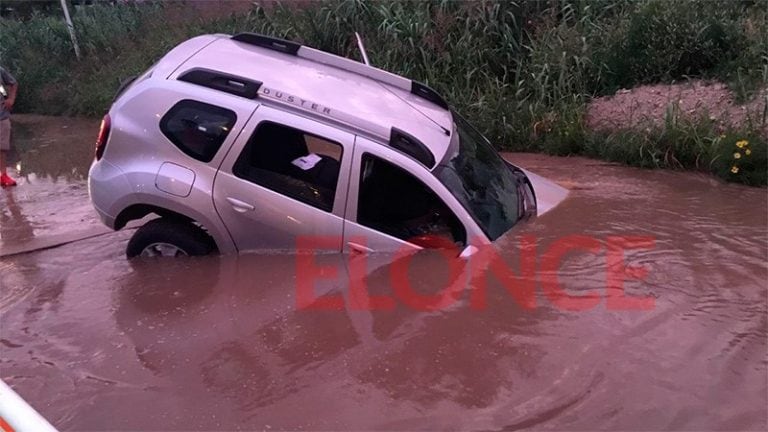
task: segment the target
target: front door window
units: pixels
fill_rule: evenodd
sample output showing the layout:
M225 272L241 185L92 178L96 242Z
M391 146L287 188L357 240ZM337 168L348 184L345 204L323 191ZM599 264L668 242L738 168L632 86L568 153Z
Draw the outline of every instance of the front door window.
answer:
M426 248L463 247L466 243L466 231L460 221L441 199L428 187L407 171L373 155L367 153L362 156L357 214L357 222L362 225Z

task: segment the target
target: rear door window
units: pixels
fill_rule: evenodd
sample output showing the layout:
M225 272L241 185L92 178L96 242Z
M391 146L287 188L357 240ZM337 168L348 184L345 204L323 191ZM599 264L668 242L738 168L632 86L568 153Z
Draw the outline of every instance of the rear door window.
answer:
M160 129L169 140L184 153L193 158L203 162L210 162L213 158L230 132L236 121L236 114L228 109L193 100L182 100L172 107L161 120Z
M271 122L263 122L257 128L233 166L233 174L242 179L252 182L299 201L329 212L333 209L343 150L339 143L290 127Z

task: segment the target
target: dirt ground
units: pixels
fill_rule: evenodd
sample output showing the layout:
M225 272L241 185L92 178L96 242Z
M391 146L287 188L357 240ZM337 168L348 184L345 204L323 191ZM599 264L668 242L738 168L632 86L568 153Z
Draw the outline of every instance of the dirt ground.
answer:
M620 90L614 95L594 99L587 107L587 126L594 130L613 130L627 128L642 128L663 125L668 109L675 109L681 117L693 120L707 117L724 130L729 126L739 127L746 126L748 122L761 122L768 103L768 88L762 90L755 98L744 104L737 104L733 94L724 83L695 80L690 82L669 85L665 84L647 85L634 88ZM763 129L768 137L768 124L764 123Z

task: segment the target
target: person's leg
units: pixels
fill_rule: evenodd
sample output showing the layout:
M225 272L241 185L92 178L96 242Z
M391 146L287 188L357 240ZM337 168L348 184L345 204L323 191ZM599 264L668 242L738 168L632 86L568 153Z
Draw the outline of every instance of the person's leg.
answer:
M0 120L0 175L7 176L6 159L6 153L10 148L10 123L8 119Z
M11 128L10 119L0 120L0 186L15 186L16 182L7 175L7 153L10 149L10 138Z

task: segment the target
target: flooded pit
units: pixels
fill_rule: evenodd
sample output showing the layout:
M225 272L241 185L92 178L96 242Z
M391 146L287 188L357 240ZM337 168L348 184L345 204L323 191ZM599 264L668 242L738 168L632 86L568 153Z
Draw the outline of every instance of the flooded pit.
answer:
M540 252L571 234L583 235L604 242L609 236L652 236L654 248L627 251L626 263L647 269L644 279L624 282L627 295L653 298L652 310L608 310L605 300L607 268L604 252L567 254L556 275L569 294L599 297L600 304L583 311L569 311L555 305L538 283L535 309L524 309L497 276L487 279L485 308L473 308L468 291L446 309L427 312L412 309L398 299L393 310L310 310L296 310L297 256L288 255L251 255L129 262L123 256L130 231L93 237L51 249L0 257L0 376L61 430L409 430L442 429L462 430L709 429L764 430L768 425L768 304L768 198L765 190L724 184L697 174L638 170L585 159L512 154L507 158L572 190L570 198L551 213L499 240L499 255L516 270L521 235L534 235ZM79 139L53 140L44 150L21 152L22 185L0 192L0 252L74 233L98 235L99 224L89 207L83 174L87 166L96 124ZM448 262L436 252L412 256L407 279L420 294L437 290L451 282ZM337 273L316 286L317 295L346 295L350 288L350 262L334 255L317 257L317 264ZM371 294L394 296L392 256L369 256L366 286ZM39 152L61 152L65 146L85 155L75 161L41 158Z

